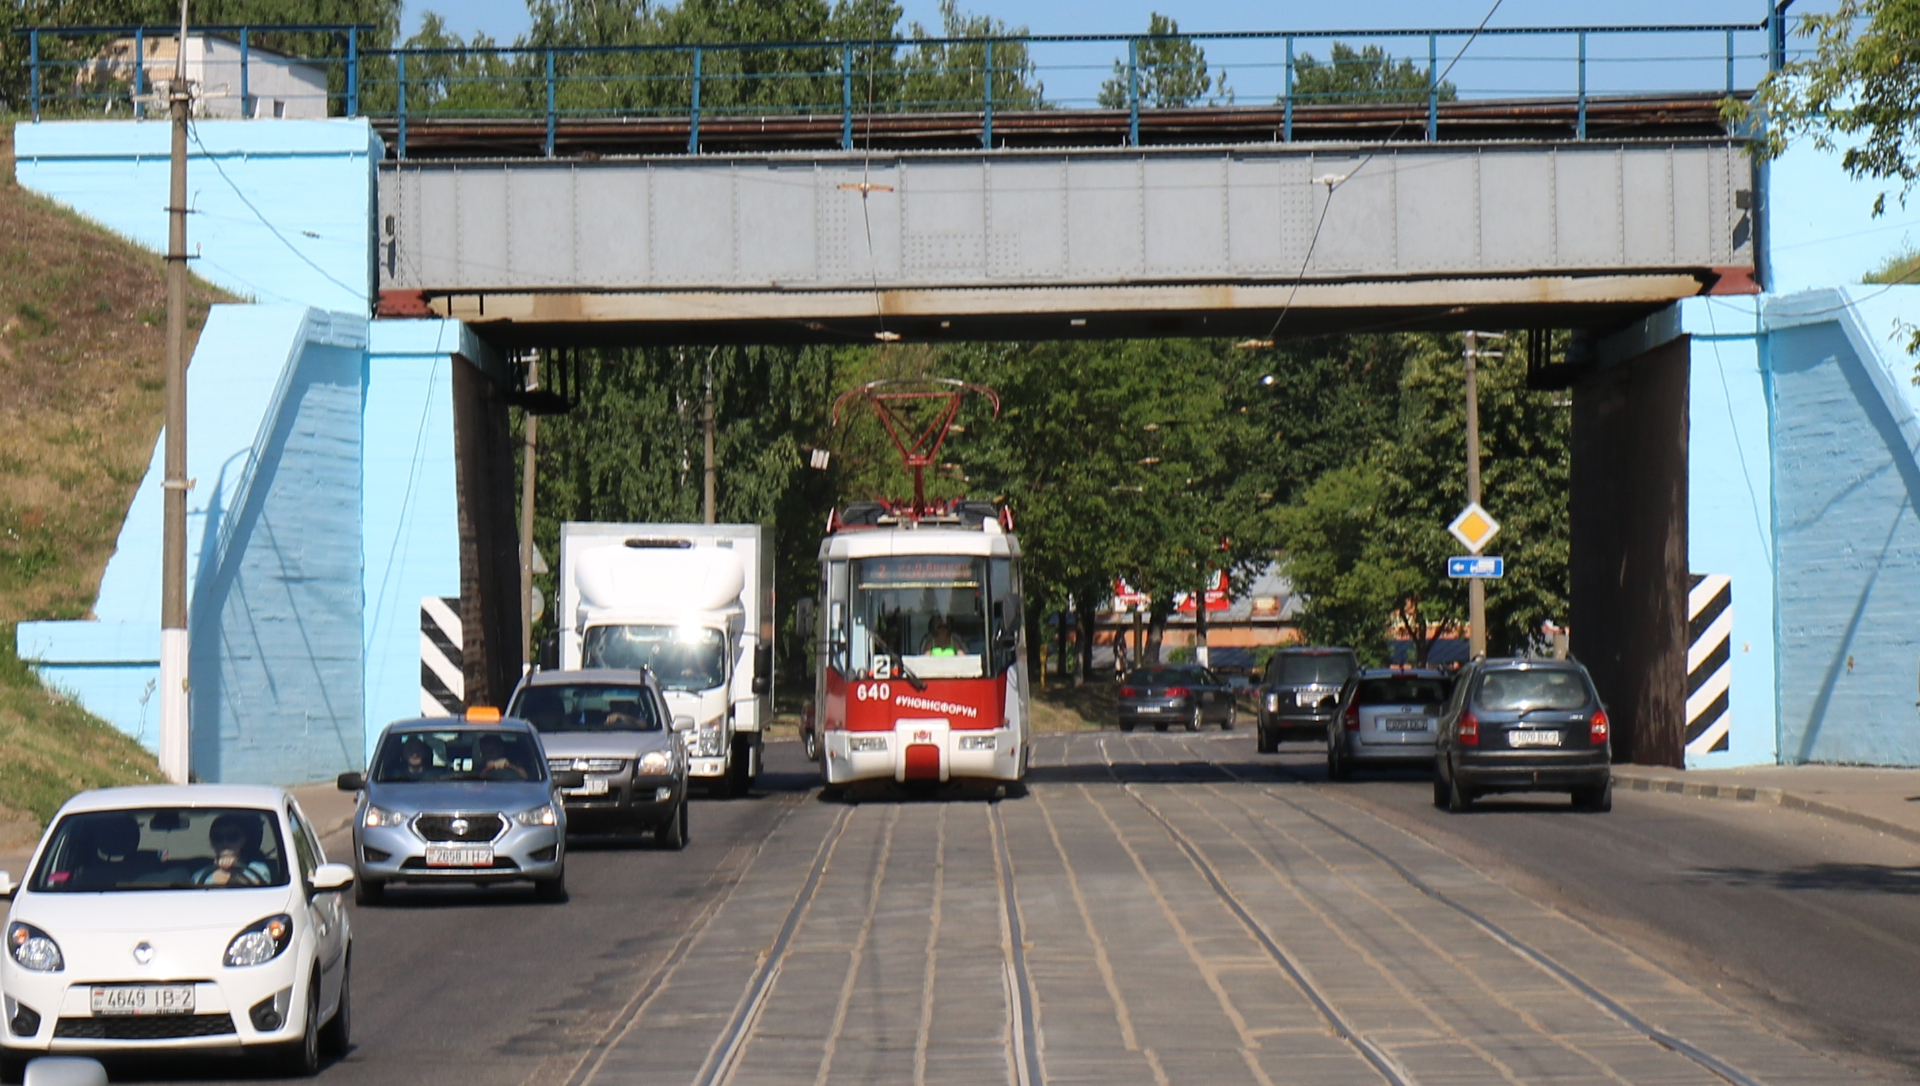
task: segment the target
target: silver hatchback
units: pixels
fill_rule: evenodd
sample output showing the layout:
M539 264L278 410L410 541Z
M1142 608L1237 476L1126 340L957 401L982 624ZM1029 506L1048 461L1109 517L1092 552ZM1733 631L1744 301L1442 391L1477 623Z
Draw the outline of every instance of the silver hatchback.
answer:
M1339 707L1328 727L1328 777L1333 780L1347 780L1356 766L1384 764L1430 764L1434 756L1439 719L1452 690L1452 677L1433 669L1373 669L1356 672L1341 692Z

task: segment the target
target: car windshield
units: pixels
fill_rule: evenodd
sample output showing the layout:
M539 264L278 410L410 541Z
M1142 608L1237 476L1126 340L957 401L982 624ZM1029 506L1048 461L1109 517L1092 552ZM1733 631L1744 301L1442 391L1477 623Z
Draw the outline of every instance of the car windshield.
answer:
M1203 683L1204 675L1197 671L1173 668L1142 668L1131 673L1125 681L1129 684L1137 685L1156 686Z
M81 812L64 816L53 830L29 885L36 893L64 893L269 887L288 884L288 871L277 818L274 811L243 808L190 808L168 807Z
M1355 668L1353 657L1344 653L1287 653L1277 656L1273 682L1277 685L1299 686L1304 685L1338 686L1344 683Z
M1488 671L1482 680L1476 696L1476 706L1489 711L1576 710L1588 705L1589 693L1584 679L1574 670L1554 669L1521 669Z
M721 630L694 626L680 627L660 625L616 625L588 628L582 643L585 667L633 671L649 666L663 687L674 690L697 691L712 689L726 683L726 638Z
M1443 678L1401 676L1397 677L1362 680L1358 685L1355 694L1355 704L1362 706L1400 705L1435 705L1446 701L1451 691L1451 681Z
M543 760L536 754L533 737L522 731L485 729L438 730L426 728L389 732L376 758L374 779L381 783L417 783L455 781L535 781L543 779Z
M530 686L521 691L507 715L530 721L542 733L593 731L600 732L648 732L661 730L662 726L651 694L645 687L635 684L597 683L570 683L566 684Z

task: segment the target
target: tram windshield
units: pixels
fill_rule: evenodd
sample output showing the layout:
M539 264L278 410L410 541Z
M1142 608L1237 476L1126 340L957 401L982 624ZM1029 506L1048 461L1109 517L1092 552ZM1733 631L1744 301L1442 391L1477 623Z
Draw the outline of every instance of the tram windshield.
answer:
M1013 615L1005 561L965 556L917 555L861 559L849 563L850 612L845 634L846 666L850 675L885 674L902 667L918 678L974 678L996 674L1011 661L1010 647L1018 629L1004 617Z

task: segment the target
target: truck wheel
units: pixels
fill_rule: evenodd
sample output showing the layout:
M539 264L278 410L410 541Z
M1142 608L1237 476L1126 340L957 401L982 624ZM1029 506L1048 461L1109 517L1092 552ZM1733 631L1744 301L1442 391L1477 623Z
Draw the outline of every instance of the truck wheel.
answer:
M749 794L754 782L754 777L751 772L753 745L750 737L736 735L733 742L723 788L724 794L735 797Z

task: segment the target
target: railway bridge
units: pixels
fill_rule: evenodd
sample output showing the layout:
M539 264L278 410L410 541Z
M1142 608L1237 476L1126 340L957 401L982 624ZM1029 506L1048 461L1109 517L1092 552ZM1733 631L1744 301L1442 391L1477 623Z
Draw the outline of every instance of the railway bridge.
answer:
M326 119L256 121L246 49L265 29L212 28L242 43L228 80L249 119L198 121L192 155L201 273L263 304L216 311L194 360L189 428L195 496L195 761L208 779L277 779L357 767L379 726L418 709L422 624L457 597L466 695L496 701L519 667L508 441L519 351L589 345L1229 336L1255 347L1280 336L1390 329L1538 328L1580 331L1568 357L1539 359L1535 383L1569 390L1575 430L1572 627L1626 734L1641 721L1684 721L1697 765L1813 760L1920 762L1914 737L1877 721L1910 702L1914 653L1893 631L1917 589L1878 571L1920 555L1912 394L1871 327L1903 294L1769 296L1761 288L1839 285L1807 255L1854 228L1811 151L1773 170L1754 164L1721 107L1783 56L1778 26L1355 32L1425 77L1425 89L1359 101L1295 86L1306 52L1341 34L1193 35L1211 50L1244 49L1236 77L1274 83L1262 105L1150 100L1141 37L690 46L592 53L521 47L488 51L465 84L443 54L356 51L308 60L327 69ZM101 31L34 30L36 120L15 128L20 182L156 248L164 237L164 127L141 120L59 120L60 104L97 88L62 74L56 45ZM22 624L19 653L106 718L150 740L159 467L141 484L91 622ZM1118 52L1108 90L1065 102L1011 96L1054 46ZM881 51L977 94L858 104L854 77ZM770 71L740 58L758 48L784 57L795 90L775 104L748 94ZM1559 73L1497 86L1476 50ZM1606 86L1606 61L1642 74L1667 40L1679 41L1652 82ZM1822 676L1808 691L1778 683L1784 668ZM495 100L455 89L507 85Z

